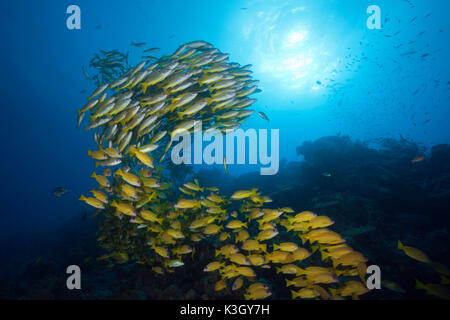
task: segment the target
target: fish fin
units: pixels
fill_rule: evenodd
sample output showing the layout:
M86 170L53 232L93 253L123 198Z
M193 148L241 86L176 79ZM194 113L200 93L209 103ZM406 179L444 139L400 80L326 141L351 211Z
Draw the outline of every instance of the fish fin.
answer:
M267 254L267 244L263 244L262 243L261 248L263 251L264 252Z
M312 250L312 253L315 253L319 248L319 252L320 251L322 256L322 260L325 260L324 255L325 254L321 251L320 250L320 245L315 245L317 246L311 246Z
M296 292L293 290L291 290L292 299L294 299L298 296L297 292Z
M401 241L399 239L398 241L398 249L402 250L404 247Z
M423 283L422 283L417 279L414 280L416 281L415 288L418 289L424 289L425 287Z
M335 269L339 264L339 263L336 259L332 259L332 264Z
M306 242L306 238L304 236L300 235L299 236L302 241L302 244L305 244Z

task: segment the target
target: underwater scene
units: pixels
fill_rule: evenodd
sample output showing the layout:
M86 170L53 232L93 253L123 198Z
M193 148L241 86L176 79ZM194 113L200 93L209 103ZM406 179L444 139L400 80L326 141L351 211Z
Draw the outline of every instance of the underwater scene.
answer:
M0 4L2 36L1 67L2 204L0 230L0 300L280 300L450 300L450 42L450 2L434 0L172 0L18 1Z

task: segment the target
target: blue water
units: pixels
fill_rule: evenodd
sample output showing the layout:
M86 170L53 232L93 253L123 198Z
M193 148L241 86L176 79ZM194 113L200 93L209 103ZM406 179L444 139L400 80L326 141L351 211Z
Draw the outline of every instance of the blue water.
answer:
M239 1L235 0L219 1L201 0L187 1L75 1L81 9L81 30L67 30L66 25L66 8L72 1L3 1L0 6L2 38L1 63L1 122L0 129L3 154L1 158L2 178L0 235L4 242L47 228L57 228L87 209L78 197L95 186L95 180L88 178L94 169L86 150L95 148L91 132L76 128L76 110L82 107L95 86L86 81L81 70L99 50L130 51L130 62L133 66L140 61L137 49L130 46L130 42L146 42L148 47L161 47L161 54L170 54L180 45L191 40L204 40L230 55L230 61L253 65L254 78L260 80L258 101L252 108L268 115L270 123L254 114L243 127L280 129L280 159L300 161L295 148L304 142L335 134L349 135L352 140L368 140L387 137L399 139L400 135L429 148L433 145L450 143L449 119L450 77L449 11L450 3L436 0L422 1L376 1L381 10L382 30L368 30L366 8L375 1L315 0L311 1ZM259 170L259 166L230 165L228 169L232 176ZM63 186L70 190L66 196L57 199L51 192L57 186Z

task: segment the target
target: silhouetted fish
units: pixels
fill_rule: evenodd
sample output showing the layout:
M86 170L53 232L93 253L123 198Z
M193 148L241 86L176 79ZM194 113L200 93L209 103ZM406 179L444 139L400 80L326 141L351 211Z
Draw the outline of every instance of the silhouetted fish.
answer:
M58 197L60 197L67 193L68 191L68 190L62 187L57 187L53 190L53 194Z

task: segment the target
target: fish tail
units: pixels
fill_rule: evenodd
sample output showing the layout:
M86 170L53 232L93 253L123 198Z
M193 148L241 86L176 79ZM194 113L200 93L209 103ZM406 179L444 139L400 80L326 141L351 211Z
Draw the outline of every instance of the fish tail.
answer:
M263 244L262 243L261 248L263 251L264 252L267 254L267 244Z
M296 292L293 290L291 290L292 299L294 299L298 296L297 292Z
M335 269L339 264L338 260L334 259L332 259L332 264Z
M398 249L402 250L404 247L401 241L399 239L398 241Z
M285 279L286 285L286 287L290 286L291 283L292 282L287 279Z
M415 288L418 289L423 289L425 288L424 284L420 282L420 281L416 279L416 281Z
M276 267L276 272L277 274L281 272L281 267Z
M248 228L247 224L249 223L246 222L242 224L244 225L243 226L246 228Z
M81 195L79 199L80 200L84 201L85 199L86 201L86 197L83 195Z
M302 244L305 244L306 240L306 237L301 235L299 235L300 239L302 240Z
M94 171L91 176L93 178L97 177L96 176L96 173Z
M278 244L274 244L274 250L276 250L280 247L279 246Z

